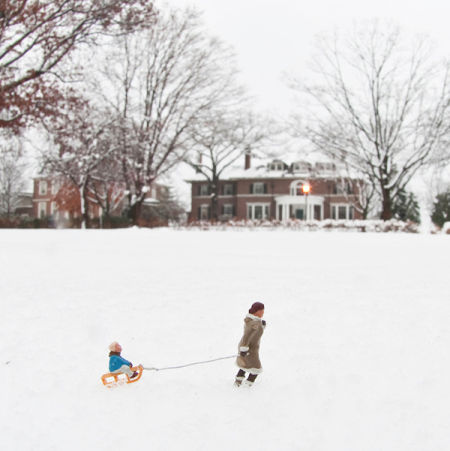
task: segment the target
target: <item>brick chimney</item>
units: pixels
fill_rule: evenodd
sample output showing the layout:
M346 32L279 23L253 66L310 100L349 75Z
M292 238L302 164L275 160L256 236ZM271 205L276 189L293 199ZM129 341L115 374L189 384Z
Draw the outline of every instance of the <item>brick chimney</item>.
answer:
M246 152L245 155L245 162L244 169L246 170L250 168L251 166L251 154L250 152Z
M199 166L203 165L202 164L202 153L200 152L198 152L197 163L198 166L196 168L196 173L200 173L200 170Z

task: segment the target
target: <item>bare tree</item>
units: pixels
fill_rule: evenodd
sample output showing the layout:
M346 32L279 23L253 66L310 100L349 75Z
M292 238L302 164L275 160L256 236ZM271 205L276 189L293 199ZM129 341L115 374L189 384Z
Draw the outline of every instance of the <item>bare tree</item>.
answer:
M105 222L107 226L111 224L111 217L114 212L117 212L118 208L122 207L125 196L125 187L121 177L120 164L118 157L117 152L113 151L110 155L101 162L91 176L91 181L88 200L91 202L98 205L102 210Z
M231 54L219 41L209 38L202 29L197 12L186 10L160 14L155 25L147 32L123 37L114 47L115 58L109 55L107 72L109 83L106 97L115 111L121 126L117 139L121 147L121 164L124 182L129 196L130 214L135 224L139 221L143 202L153 183L172 169L183 157L186 151L185 142L188 136L188 130L202 113L213 106L236 96L234 88L235 68Z
M113 131L113 122L107 114L94 108L86 102L83 107L79 106L73 113L69 122L65 118L49 129L51 141L54 145L50 151L43 155L43 169L53 175L59 175L64 180L69 180L79 193L82 218L82 229L89 226L89 193L93 180L100 165L116 151L118 147L112 141Z
M25 164L22 158L22 150L21 142L11 137L3 142L0 147L0 214L5 215L8 219L13 215L25 186L25 182L23 173L25 168Z
M253 148L268 137L268 127L262 119L252 114L243 111L239 113L229 112L217 112L210 114L192 128L190 135L191 139L189 143L193 150L185 161L208 181L211 195L211 217L214 221L219 219L218 199L220 192L220 187L219 183L225 171L234 165L238 159L242 158L246 153L251 154Z
M374 199L376 195L375 187L370 183L365 180L358 178L354 178L352 179L348 179L353 186L353 191L357 196L357 200L353 204L354 208L361 213L363 219L368 219L368 218L373 206Z
M383 27L377 22L372 22L367 28L351 35L343 43L338 34L321 41L315 64L316 75L314 83L294 83L293 88L311 101L303 130L315 149L329 155L361 173L376 189L382 200L381 219L390 219L392 215L392 202L416 173L430 158L437 149L447 128L445 116L449 106L448 97L448 65L434 63L429 57L431 53L428 40L418 39L415 44L406 45L398 29L392 26Z
M81 45L93 41L96 36L106 33L123 33L134 29L151 26L155 13L151 1L145 0L0 0L0 126L17 130L31 118L39 118L50 113L63 96L57 77L61 63Z

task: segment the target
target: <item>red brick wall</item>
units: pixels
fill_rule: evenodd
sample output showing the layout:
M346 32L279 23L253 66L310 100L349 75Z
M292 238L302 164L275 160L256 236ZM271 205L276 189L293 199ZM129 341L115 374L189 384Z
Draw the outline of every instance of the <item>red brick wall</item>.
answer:
M276 216L276 210L275 197L282 195L290 195L290 185L295 180L302 180L293 178L271 179L258 178L260 179L246 179L234 181L235 185L235 195L227 196L219 195L219 214L224 204L234 204L237 219L247 219L247 203L257 203L270 204L269 217L273 220ZM324 219L331 218L331 204L335 203L348 204L357 202L357 194L334 194L337 179L318 179L305 179L311 186L311 195L318 195L324 197L323 212ZM211 205L211 195L198 196L198 185L207 184L206 180L205 182L192 182L192 206L190 220L198 220L198 208L203 204ZM266 194L251 194L251 184L261 182L266 184ZM354 219L361 219L361 214L354 208ZM230 181L222 181L219 186L220 194L225 183L233 183Z

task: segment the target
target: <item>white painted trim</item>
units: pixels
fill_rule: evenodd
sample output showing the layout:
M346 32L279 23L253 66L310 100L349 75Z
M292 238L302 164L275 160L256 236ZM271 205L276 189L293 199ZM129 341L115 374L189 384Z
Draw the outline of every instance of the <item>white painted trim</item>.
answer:
M276 194L252 194L248 193L250 194L239 194L235 196L238 197L248 197L252 198L257 197L266 197L270 198L276 196Z
M354 210L354 206L352 203L338 202L336 203L330 203L330 218L334 220L342 220L340 221L346 220L350 220L349 215L350 217L350 209L352 206ZM339 212L338 211L339 207L346 207L346 218L343 218L339 219L338 216L339 216ZM336 207L336 218L333 218L332 211L333 213L333 207Z
M270 203L260 202L247 202L246 205L246 215L247 219L253 220L256 219L254 214L254 208L257 207L263 207L263 217L260 219L269 219L270 217ZM252 209L252 217L249 217L249 207L253 208ZM267 206L268 208L268 213L266 217L265 215L265 211Z
M310 185L310 183L306 180L298 179L291 182L289 188L289 195L296 197L298 196L296 193L296 188L301 185L306 184ZM304 196L300 196L298 197L302 197Z
M45 180L39 180L38 185L38 194L41 195L47 195L49 190L49 185L48 181L44 179Z
M48 202L39 202L37 208L37 215L39 219L42 219L48 216L47 211ZM41 214L42 213L44 214Z
M225 207L231 207L231 213L225 213L224 211L223 216L232 217L233 215L233 210L234 204L232 203L225 203L223 204L223 208L225 211Z
M200 209L200 216L199 220L204 220L206 220L205 219L202 219L203 214L203 210L206 209L206 214L208 217L208 210L211 206L212 205L205 203L203 203L198 206ZM210 218L206 218L207 221L207 219L209 219Z
M355 194L326 194L327 197L342 197L346 198L353 197L357 198L359 196Z

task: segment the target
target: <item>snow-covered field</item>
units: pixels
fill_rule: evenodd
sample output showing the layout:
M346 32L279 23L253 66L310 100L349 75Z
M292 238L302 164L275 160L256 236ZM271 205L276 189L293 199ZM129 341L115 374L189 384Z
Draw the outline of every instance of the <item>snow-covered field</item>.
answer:
M0 230L0 447L1 451L78 450L249 450L436 451L450 449L450 306L449 271L450 237L406 234L307 233L283 231L245 231L211 232L136 229L109 231L49 230ZM232 360L162 372L145 372L139 382L114 389L104 388L99 377L107 370L107 346L115 339L123 345L123 356L137 364L163 366L180 364L234 354L241 335L243 318L253 300L265 302L267 327L262 339L261 355L264 371L251 389L232 387L236 369Z

